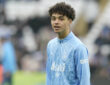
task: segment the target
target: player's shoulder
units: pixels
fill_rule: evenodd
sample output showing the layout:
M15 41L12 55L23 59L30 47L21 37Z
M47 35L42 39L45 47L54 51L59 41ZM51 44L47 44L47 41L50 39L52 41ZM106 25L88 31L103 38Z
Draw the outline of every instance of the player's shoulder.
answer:
M82 50L87 49L86 45L78 38L77 37L76 42L77 43L75 49L78 50Z
M87 53L88 55L88 50L85 44L81 42L81 43L78 44L75 50L76 53L85 53L86 54Z
M48 46L55 44L57 42L57 38L55 38L51 39L48 43Z
M74 36L71 41L71 42L74 46L75 49L80 49L86 47L84 43L77 37L74 35Z
M85 49L86 48L85 44L81 43L77 45L79 46L76 47L76 49Z

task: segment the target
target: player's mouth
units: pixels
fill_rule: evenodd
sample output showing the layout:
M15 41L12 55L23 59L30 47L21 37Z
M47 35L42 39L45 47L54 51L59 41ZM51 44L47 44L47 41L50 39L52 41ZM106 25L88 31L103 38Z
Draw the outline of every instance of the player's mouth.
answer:
M54 29L57 30L62 27L58 26L54 26Z

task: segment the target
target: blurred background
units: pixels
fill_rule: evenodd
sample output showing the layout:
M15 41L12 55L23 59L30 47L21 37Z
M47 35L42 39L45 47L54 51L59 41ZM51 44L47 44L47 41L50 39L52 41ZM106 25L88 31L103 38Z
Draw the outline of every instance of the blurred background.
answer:
M0 0L0 82L3 82L3 77L7 79L8 77L8 82L13 84L14 85L45 85L46 75L45 71L46 65L46 61L47 57L46 52L46 46L49 40L55 37L56 35L53 31L50 24L50 19L48 13L48 9L57 2L65 1L65 2L69 4L75 9L76 13L76 20L72 22L71 28L75 35L80 38L81 41L86 44L87 47L89 51L89 57L91 73L91 85L110 85L110 8L110 0ZM6 74L2 76L4 70ZM8 85L10 84L6 84L4 85ZM12 83L11 81L12 78Z

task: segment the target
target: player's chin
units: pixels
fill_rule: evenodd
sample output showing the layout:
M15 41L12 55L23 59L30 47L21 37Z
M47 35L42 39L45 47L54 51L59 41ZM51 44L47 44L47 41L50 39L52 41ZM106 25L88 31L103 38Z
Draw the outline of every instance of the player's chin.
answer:
M60 31L58 30L54 30L55 33L60 33Z
M59 28L53 28L53 29L55 33L60 33L61 31L61 29Z

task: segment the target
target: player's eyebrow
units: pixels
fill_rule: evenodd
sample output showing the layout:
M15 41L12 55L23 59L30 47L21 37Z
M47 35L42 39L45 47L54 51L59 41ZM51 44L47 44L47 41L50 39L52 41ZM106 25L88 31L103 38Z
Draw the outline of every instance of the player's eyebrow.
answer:
M62 15L60 16L58 17L60 18L64 18L64 16Z
M59 19L64 18L64 17L65 16L61 15L57 17L53 15L52 14L51 18L61 18Z

